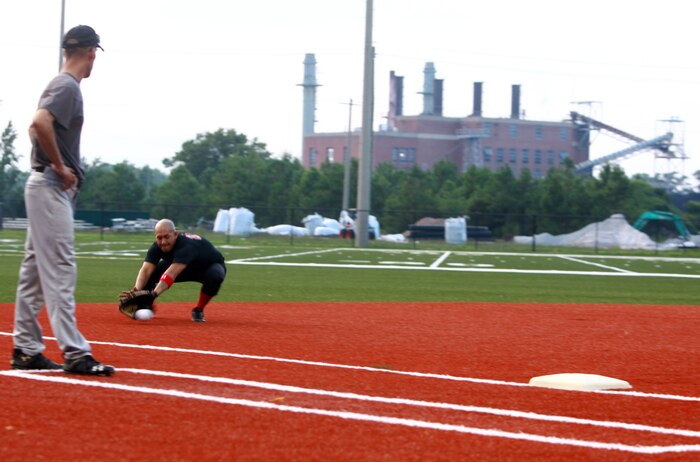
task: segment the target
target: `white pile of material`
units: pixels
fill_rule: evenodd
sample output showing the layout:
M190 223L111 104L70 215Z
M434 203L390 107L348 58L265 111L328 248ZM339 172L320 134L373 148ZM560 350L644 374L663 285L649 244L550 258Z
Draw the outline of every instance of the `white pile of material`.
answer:
M231 208L229 209L220 209L217 213L214 224L213 231L237 236L247 236L261 231L255 225L253 212L245 208Z
M467 240L466 221L466 217L458 217L456 218L447 218L445 221L445 241L449 244L464 244Z
M590 224L575 232L555 236L548 233L534 235L536 245L549 245L573 247L581 247L606 249L617 248L629 250L653 250L658 248L657 244L646 234L636 229L630 225L622 214L614 214L604 221ZM533 236L514 236L514 242L521 244L532 244Z
M247 236L258 233L264 233L281 236L339 236L341 229L354 230L354 221L346 211L341 211L340 220L323 217L317 213L305 217L302 221L305 227L299 227L288 224L280 224L261 229L256 226L254 220L255 214L246 208L232 208L228 209L220 209L217 214L212 231L237 236ZM370 214L368 225L370 230L374 231L375 237L379 238L380 234L378 220Z

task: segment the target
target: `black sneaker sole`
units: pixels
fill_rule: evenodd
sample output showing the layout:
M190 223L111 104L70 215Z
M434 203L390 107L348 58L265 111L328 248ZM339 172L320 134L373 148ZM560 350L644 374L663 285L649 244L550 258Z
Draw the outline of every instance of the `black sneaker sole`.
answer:
M68 369L64 369L65 374L71 374L91 376L100 376L104 377L113 375L115 371L114 367L108 366L103 365L101 369L97 370L81 371L72 370Z

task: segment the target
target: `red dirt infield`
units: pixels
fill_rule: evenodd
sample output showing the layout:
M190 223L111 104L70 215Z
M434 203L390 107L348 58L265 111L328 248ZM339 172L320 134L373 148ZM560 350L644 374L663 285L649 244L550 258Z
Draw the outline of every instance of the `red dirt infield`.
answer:
M8 362L0 371L0 461L50 460L165 460L172 461L257 460L599 460L700 460L700 307L679 306L494 303L211 303L206 310L208 323L192 323L189 303L160 303L155 319L147 322L132 321L120 314L114 304L78 304L78 323L92 345L96 359L117 367L114 377L91 378L55 372L21 372L8 370L12 339L13 304L0 304L0 343ZM551 390L526 385L531 377L563 372L600 374L628 381L634 389L604 392ZM44 311L41 316L49 358L62 360Z

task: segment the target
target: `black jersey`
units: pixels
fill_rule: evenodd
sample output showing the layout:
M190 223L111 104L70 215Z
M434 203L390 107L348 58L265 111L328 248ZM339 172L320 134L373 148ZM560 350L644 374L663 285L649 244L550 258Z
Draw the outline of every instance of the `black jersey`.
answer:
M215 248L213 244L206 239L194 234L184 233L179 233L171 252L165 253L158 247L156 243L152 244L147 253L145 260L156 265L162 260L170 264L175 263L181 263L187 265L189 271L199 272L207 269L213 264L217 263L224 264L224 256Z

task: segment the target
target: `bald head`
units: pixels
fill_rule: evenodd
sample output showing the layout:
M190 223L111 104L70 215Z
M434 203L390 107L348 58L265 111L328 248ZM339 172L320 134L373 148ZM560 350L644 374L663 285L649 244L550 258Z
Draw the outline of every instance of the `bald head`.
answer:
M162 219L156 223L155 230L155 235L156 243L161 250L167 253L172 251L174 245L178 235L173 222L168 219Z
M175 231L175 225L173 221L169 219L161 219L156 223L155 227L155 231L156 233L161 232L170 232Z

